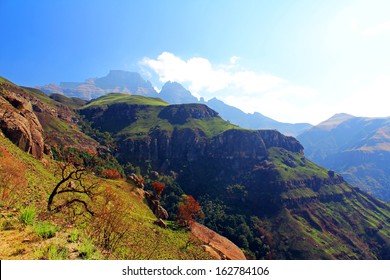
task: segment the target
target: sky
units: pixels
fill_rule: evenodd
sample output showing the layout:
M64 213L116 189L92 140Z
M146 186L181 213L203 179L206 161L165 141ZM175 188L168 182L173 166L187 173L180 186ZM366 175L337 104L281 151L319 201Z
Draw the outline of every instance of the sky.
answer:
M0 75L20 85L35 86L66 81L82 81L91 77L103 77L111 70L137 71L159 89L168 81L180 82L195 95L207 99L215 97L248 113L259 112L278 121L293 123L304 122L316 124L338 113L348 113L356 116L377 117L390 117L390 0L335 0L323 1L301 0L292 1L286 0L264 1L260 0L187 0L62 0L52 1L0 0L0 37Z

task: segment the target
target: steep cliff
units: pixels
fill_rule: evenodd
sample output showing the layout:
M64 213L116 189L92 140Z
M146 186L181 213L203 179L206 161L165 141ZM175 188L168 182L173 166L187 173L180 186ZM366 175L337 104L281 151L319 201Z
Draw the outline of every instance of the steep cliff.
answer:
M1 118L0 123L0 129L9 139L23 150L31 154L40 160L43 156L45 146L43 129L37 117L34 113L32 104L26 97L23 89L9 83L0 83L0 114Z
M112 133L118 146L117 157L124 163L129 162L140 167L145 175L153 169L161 174L173 174L185 193L190 194L202 201L207 226L224 235L257 258L308 259L365 259L386 258L390 257L390 206L363 193L346 183L342 177L317 165L304 157L302 145L294 138L285 136L275 130L249 130L240 128L221 119L216 112L204 105L198 104L168 105L152 99L139 99L135 96L109 95L92 102L81 108L80 113L93 123L96 129Z

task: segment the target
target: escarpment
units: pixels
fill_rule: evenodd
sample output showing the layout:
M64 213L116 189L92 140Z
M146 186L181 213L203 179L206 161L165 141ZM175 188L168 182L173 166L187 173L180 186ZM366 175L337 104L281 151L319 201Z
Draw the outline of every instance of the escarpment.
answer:
M33 107L30 101L25 96L22 89L12 85L4 83L0 85L0 128L4 135L10 139L16 145L26 152L31 154L40 160L43 156L45 148L43 129L37 117L33 111Z

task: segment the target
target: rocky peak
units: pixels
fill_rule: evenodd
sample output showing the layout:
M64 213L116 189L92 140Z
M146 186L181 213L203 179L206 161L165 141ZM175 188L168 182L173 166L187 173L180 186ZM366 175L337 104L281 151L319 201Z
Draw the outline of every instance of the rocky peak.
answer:
M170 81L166 83L165 83L162 89L159 94L160 98L161 98L169 103L173 104L194 103L198 103L198 99L194 96L179 83L175 82L170 82Z
M139 88L147 88L154 92L154 90L150 82L143 79L139 73L135 72L131 72L119 70L111 70L107 76L100 78L94 80L96 86L103 89L126 88L128 88L131 92L135 94Z

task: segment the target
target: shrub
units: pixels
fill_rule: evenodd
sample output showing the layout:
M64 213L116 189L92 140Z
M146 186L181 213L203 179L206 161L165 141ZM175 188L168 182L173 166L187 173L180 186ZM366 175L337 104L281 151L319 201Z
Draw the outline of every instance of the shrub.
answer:
M106 178L107 179L111 179L115 180L116 179L120 179L121 177L121 175L118 170L114 169L107 169L102 171L102 177Z
M202 218L204 216L201 210L200 204L191 196L183 196L182 200L179 205L177 219L179 223L183 226L190 226L194 223L196 219Z
M128 204L125 200L121 199L111 187L107 187L102 194L101 198L102 198L92 219L90 236L92 236L98 245L104 249L113 252L118 248L122 246L128 235L130 229L130 225L125 219L130 210Z
M19 200L23 189L26 185L25 171L25 167L7 151L0 147L1 160L0 163L0 201L2 206L9 207L15 205L15 202Z
M46 222L41 222L43 223L39 223L34 226L34 230L37 235L42 238L47 239L54 237L57 231L57 230L56 226Z
M28 206L24 208L22 208L19 219L22 224L27 225L33 225L36 219L36 211L34 207Z
M165 189L165 185L163 183L159 182L154 182L151 184L154 191L156 195L160 196L164 190Z

